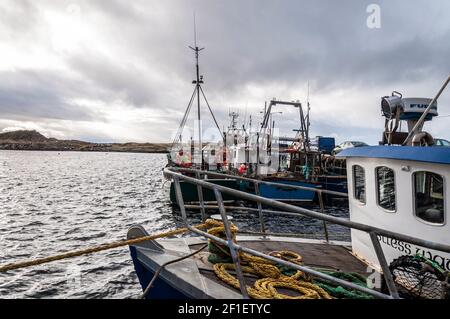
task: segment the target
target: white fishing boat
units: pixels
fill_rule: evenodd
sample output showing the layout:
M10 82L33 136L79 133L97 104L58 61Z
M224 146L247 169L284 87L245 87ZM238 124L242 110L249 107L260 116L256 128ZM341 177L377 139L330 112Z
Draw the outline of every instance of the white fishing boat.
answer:
M430 134L422 130L425 121L430 121L438 115L436 99L418 98L404 98L395 91L391 96L382 98L382 111L386 119L386 126L380 146L372 146L346 149L337 156L346 157L349 182L349 201L351 220L372 226L412 236L418 236L434 242L450 245L450 225L448 221L448 209L450 205L450 147L433 147L434 139ZM380 241L387 259L391 261L401 256L418 254L435 262L446 271L450 271L450 255L433 249L428 249L390 238L380 236ZM366 234L352 229L352 249L355 255L374 267L380 268L375 254L371 247L371 240ZM401 120L407 122L408 132L398 132Z

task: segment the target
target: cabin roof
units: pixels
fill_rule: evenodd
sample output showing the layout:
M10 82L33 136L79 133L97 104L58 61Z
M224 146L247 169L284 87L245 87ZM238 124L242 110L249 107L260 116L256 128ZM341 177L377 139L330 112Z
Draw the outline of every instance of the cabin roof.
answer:
M424 147L402 146L367 146L365 147L354 147L345 149L335 156L340 157L349 158L354 157L377 158L414 161L434 163L445 164L450 164L450 147Z

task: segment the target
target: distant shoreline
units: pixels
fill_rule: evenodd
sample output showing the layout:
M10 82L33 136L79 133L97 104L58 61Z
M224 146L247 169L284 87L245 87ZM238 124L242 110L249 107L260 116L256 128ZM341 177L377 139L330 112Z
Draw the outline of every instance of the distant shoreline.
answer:
M37 149L9 149L3 148L0 144L0 152L4 151L8 151L39 152L70 152L91 153L129 153L140 154L138 153L145 154L168 154L171 152L167 151L131 151L109 150L59 150Z
M21 130L12 132L0 133L0 150L36 151L49 151L64 152L68 151L91 152L111 152L134 153L168 153L169 143L137 143L133 142L123 143L96 143L74 140L60 140L53 138L48 138L36 131Z

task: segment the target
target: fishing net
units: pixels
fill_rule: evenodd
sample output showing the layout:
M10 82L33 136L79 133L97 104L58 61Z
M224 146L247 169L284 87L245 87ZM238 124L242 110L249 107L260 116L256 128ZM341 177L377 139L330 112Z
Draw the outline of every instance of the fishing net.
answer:
M369 294L353 289L343 287L335 283L320 278L316 278L312 281L326 291L332 296L336 298L343 299L373 299L373 296ZM352 272L328 271L321 271L333 277L348 281L363 287L367 287L367 278L357 273Z
M410 299L414 298L427 299L450 299L450 294L449 273L445 271L436 263L422 256L417 255L415 256L402 256L392 262L389 267L400 294L401 297Z

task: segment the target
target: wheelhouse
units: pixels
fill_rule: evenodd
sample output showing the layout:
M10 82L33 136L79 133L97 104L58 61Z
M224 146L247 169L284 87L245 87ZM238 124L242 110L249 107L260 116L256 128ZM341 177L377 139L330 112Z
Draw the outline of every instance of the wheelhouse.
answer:
M350 219L353 221L411 236L417 236L434 242L449 244L450 239L449 209L450 205L450 190L448 185L450 178L450 148L381 146L372 146L344 150L338 156L346 158L348 175ZM450 270L450 255L387 238L379 238L383 249L389 262L402 255L413 255L418 254L435 261L444 269ZM360 231L352 230L352 247L353 253L373 266L379 269L375 252L368 235Z

